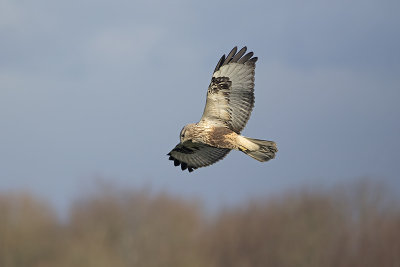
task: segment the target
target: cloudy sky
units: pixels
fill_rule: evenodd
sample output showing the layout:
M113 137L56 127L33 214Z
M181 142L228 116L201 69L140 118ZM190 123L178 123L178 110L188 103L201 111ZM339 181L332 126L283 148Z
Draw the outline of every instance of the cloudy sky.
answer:
M74 197L92 189L96 179L126 187L146 187L204 200L209 207L213 208L303 185L325 185L367 176L382 180L399 187L400 115L400 1L183 1L96 1L92 0L48 1L24 1L0 0L0 192L28 190L52 202L60 210L65 209ZM275 160L262 164L236 151L229 154L226 159L210 167L198 170L190 174L174 167L165 155L178 143L180 130L185 124L198 121L204 108L206 91L213 70L220 56L235 46L246 46L259 57L256 70L256 106L243 135L277 141L279 151Z

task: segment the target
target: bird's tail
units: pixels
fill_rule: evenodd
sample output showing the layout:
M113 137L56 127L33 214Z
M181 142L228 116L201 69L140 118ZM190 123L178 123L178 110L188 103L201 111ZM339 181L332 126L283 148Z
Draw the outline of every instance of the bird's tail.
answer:
M253 158L261 162L264 162L269 160L275 158L275 155L278 150L275 142L271 141L256 139L240 136L239 143L240 143L239 150L240 150L248 155Z

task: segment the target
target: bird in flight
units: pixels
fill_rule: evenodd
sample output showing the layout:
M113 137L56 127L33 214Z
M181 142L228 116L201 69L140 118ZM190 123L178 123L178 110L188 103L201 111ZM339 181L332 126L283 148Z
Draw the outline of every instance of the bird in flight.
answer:
M207 93L206 105L202 117L199 122L186 125L180 132L180 142L168 155L169 159L173 161L175 166L181 165L181 169L191 172L198 168L208 166L222 159L232 150L238 150L261 162L264 162L274 158L277 151L276 142L245 137L240 134L249 119L252 110L254 106L254 87L255 65L258 58L253 56L253 52L246 53L247 48L243 47L238 53L235 46L227 56L223 55L220 59L215 68Z

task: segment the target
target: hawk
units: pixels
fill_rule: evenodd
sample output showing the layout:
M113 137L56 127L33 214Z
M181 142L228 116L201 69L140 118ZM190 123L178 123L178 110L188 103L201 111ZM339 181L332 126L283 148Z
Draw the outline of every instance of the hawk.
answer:
M243 47L238 53L235 46L227 56L223 55L218 62L212 76L211 82L208 88L207 94L206 105L202 117L199 122L186 125L180 132L180 142L168 155L169 159L173 161L175 166L181 165L181 169L191 172L198 168L208 166L222 159L232 150L238 150L261 162L264 162L274 158L277 151L276 142L245 137L240 134L249 119L252 110L254 106L254 87L255 65L258 58L253 56L253 52L246 53L247 48Z

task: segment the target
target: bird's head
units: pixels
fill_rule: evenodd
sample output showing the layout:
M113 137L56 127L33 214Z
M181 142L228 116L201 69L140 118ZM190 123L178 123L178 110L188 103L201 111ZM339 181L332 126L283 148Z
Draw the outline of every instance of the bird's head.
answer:
M182 143L186 141L192 140L194 136L193 136L195 125L194 123L190 124L189 124L184 127L183 128L180 133L180 142Z

